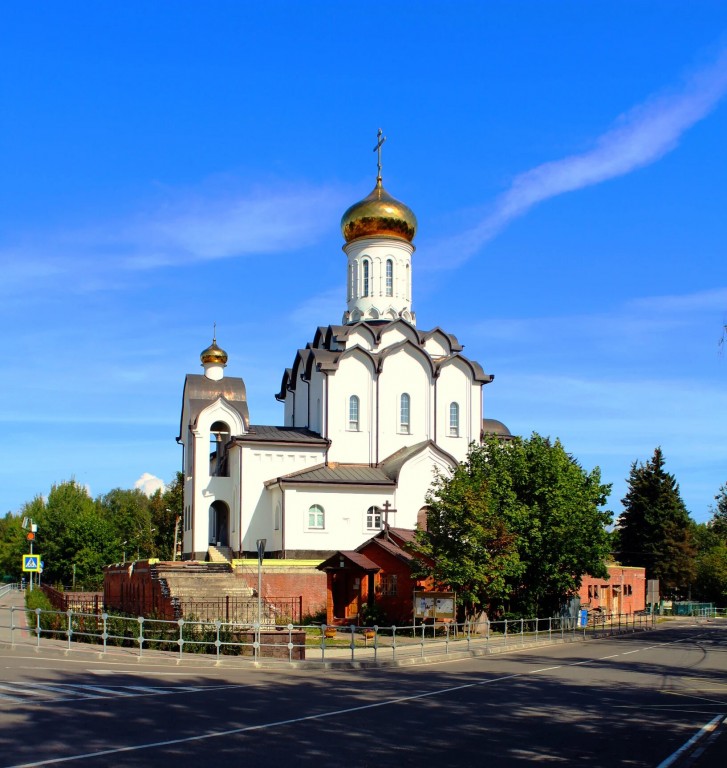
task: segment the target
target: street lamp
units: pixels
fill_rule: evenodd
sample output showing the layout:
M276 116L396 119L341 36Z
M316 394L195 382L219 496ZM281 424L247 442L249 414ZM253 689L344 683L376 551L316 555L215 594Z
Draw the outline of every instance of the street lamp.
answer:
M125 564L126 560L126 552L125 547L128 543L128 540L126 540L122 542L123 554L123 561Z

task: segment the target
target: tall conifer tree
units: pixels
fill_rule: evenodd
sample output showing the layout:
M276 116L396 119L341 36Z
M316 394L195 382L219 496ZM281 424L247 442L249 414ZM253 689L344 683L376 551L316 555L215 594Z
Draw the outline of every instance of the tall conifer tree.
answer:
M644 464L637 462L632 464L628 481L628 492L623 500L624 510L618 520L618 558L624 565L645 566L648 579L659 579L661 594L667 596L686 596L690 585L695 578L695 550L691 540L689 514L680 495L679 487L674 476L665 470L665 461L661 448L657 447L651 459Z

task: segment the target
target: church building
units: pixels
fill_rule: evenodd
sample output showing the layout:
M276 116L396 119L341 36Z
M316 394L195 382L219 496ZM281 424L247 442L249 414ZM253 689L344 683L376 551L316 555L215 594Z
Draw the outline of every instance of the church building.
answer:
M426 518L425 497L437 470L446 473L465 457L471 442L480 440L484 431L510 436L503 423L483 417L483 387L494 379L464 353L458 338L440 328L419 330L412 304L412 277L417 221L413 212L384 189L381 173L381 134L376 185L370 194L343 213L341 227L344 240L341 274L345 279L346 306L340 324L317 327L309 344L296 352L291 367L284 371L277 398L283 406L282 426L251 424L243 379L224 375L229 357L215 339L200 355L204 373L186 375L178 441L183 447L184 494L183 559L208 559L211 545L231 557L253 556L258 539L265 539L267 556L291 559L323 559L338 550L353 550L386 526L412 530Z

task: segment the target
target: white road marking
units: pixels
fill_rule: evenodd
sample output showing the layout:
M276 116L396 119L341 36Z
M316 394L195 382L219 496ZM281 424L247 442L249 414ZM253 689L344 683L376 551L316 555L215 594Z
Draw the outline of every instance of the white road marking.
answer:
M432 697L478 687L534 674L533 670L474 682L437 690L400 697L379 702L294 718L214 732L210 732L199 735L129 746L117 747L91 752L9 766L4 768L36 768L40 766L51 765L86 759L188 743L258 731L262 731L288 725L326 719L339 716ZM678 641L661 643L640 649L648 650L682 642ZM589 659L572 663L564 666L577 666L592 663L598 659ZM666 768L674 762L670 758L656 768ZM717 723L724 715L719 715L710 723ZM217 691L223 686L212 688ZM681 752L678 750L672 758ZM229 688L244 686L230 686Z
M713 732L724 715L720 714L704 726L690 739L686 743L658 765L657 768L667 768L672 765L687 751L703 737Z

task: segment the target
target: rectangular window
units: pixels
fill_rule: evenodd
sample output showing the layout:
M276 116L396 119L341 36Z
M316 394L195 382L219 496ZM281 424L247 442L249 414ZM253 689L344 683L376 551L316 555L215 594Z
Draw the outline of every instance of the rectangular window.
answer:
M359 398L353 394L349 400L348 427L349 431L359 431Z
M381 520L382 518L380 509L376 507L372 507L368 509L366 517L366 524L367 530L381 530Z
M399 432L405 434L410 434L410 397L407 393L401 394L400 403L400 417Z
M383 596L397 596L397 574L382 574L380 578L380 594Z
M449 436L455 437L459 437L459 407L457 402L453 402L450 404L449 415Z

